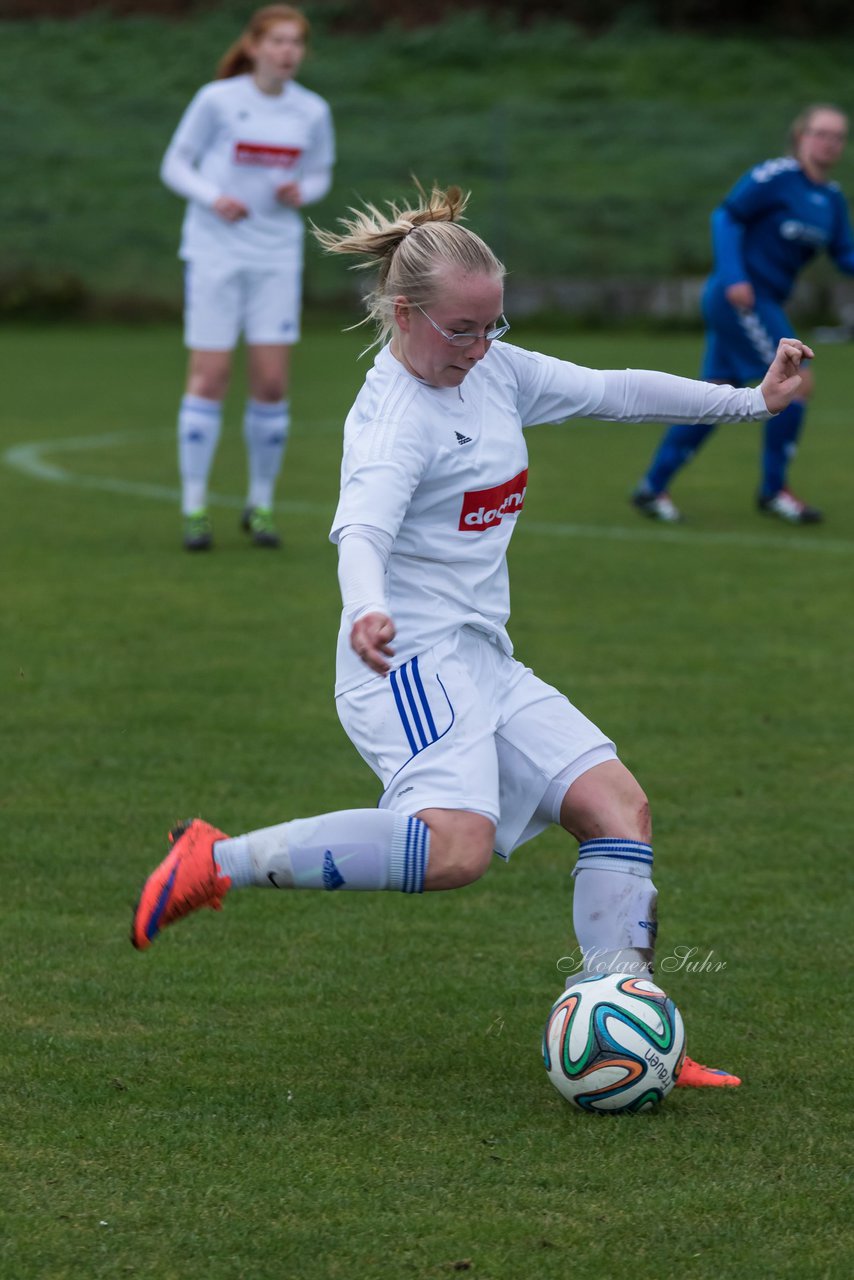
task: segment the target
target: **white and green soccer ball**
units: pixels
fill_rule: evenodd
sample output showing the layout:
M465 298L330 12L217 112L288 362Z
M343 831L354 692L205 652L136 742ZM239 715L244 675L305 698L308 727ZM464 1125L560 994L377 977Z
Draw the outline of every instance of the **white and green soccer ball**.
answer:
M682 1018L673 1001L652 981L627 974L610 974L583 979L565 991L552 1006L543 1036L543 1059L552 1085L571 1103L585 1112L632 1113L653 1110L673 1088L685 1057L685 1034Z

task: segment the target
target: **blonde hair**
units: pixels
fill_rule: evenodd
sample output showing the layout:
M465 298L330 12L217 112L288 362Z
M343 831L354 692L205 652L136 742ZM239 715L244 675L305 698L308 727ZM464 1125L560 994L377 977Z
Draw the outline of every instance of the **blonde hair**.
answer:
M505 267L481 238L460 223L470 195L456 186L443 189L434 184L429 194L415 181L421 202L413 207L388 201L388 215L367 201L362 209L350 208L351 217L338 220L344 231L337 233L312 226L313 233L325 252L360 256L367 260L354 264L354 269L369 268L379 263L378 279L366 298L367 315L359 324L374 322L378 331L373 346L387 341L393 330L394 298L403 296L414 305L427 306L434 302L439 290L438 274L445 265L460 273L485 274L503 279Z
M299 25L303 39L307 41L310 29L309 21L301 11L289 5L279 4L272 4L257 10L251 17L242 34L229 48L219 62L216 73L216 79L226 79L252 71L255 64L249 47L262 38L271 27L281 22L292 22Z
M792 122L789 129L789 152L796 157L800 142L804 134L809 128L815 116L822 111L832 112L848 122L847 113L836 105L828 103L814 103L804 108Z

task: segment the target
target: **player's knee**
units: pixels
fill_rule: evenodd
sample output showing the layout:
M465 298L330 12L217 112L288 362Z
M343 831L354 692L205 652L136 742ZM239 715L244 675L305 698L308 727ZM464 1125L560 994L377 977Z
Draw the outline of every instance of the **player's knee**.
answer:
M188 377L187 388L188 394L208 400L221 402L225 397L228 387L229 376L227 372L210 370L194 372Z
M603 800L601 820L610 831L647 843L651 842L651 818L649 802L645 793L633 777L630 784L617 790Z
M474 882L484 874L490 864L494 848L495 825L490 819L478 814L437 810L429 810L417 815L428 824L431 832L430 853L424 889L434 890L458 888Z
M569 788L561 809L561 824L581 841L614 835L649 843L652 835L650 808L646 794L629 770L618 760L603 763L584 774Z
M278 405L285 397L285 385L282 376L269 375L261 377L255 376L251 390L252 398L259 403L267 405Z
M633 809L633 817L635 829L638 833L638 838L647 843L651 841L652 833L652 824L650 807L648 799L642 789L638 786L638 794Z
M472 883L482 877L490 864L493 855L492 842L487 845L476 845L468 842L463 845L455 845L446 853L441 871L443 883L442 887L452 888L461 887Z

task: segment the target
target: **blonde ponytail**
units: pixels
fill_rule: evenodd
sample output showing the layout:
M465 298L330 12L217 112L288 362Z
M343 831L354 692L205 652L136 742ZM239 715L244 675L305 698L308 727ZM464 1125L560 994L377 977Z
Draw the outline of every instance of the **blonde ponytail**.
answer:
M367 201L361 209L350 208L350 217L338 220L344 231L338 233L312 227L313 234L326 253L360 256L364 261L353 264L354 270L379 266L376 284L366 297L367 315L361 323L374 322L378 329L374 345L387 341L392 331L394 298L404 296L414 304L429 306L436 296L438 271L446 265L461 273L488 274L502 279L506 270L489 247L477 235L459 224L470 197L456 186L443 189L434 184L429 194L416 182L421 203L411 206L387 202L388 214Z

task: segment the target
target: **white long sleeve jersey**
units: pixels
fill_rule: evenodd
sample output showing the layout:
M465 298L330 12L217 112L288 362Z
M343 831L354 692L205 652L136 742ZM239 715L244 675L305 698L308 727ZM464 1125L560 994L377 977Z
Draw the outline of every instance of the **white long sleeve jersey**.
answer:
M648 371L595 371L496 341L457 389L433 388L414 378L386 347L381 350L345 422L340 498L329 538L336 543L351 525L379 530L392 540L384 581L387 611L396 625L395 668L467 624L494 635L508 654L513 650L505 627L510 613L507 549L527 495L528 459L523 427L585 416L611 421L718 422L769 417L760 389L736 389ZM338 644L336 694L371 679L373 674L349 647L352 616L344 580L345 605Z
M247 265L298 265L302 262L303 220L299 213L276 200L276 187L292 181L299 182L303 204L319 200L329 189L335 156L334 133L330 108L322 97L291 80L279 96L260 92L249 73L204 85L189 104L168 147L161 166L161 177L165 184L188 201L178 256L190 260L224 260ZM212 211L213 202L223 194L244 201L251 213L237 223L227 223Z

